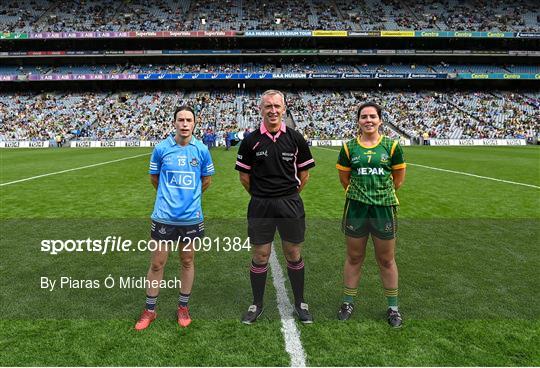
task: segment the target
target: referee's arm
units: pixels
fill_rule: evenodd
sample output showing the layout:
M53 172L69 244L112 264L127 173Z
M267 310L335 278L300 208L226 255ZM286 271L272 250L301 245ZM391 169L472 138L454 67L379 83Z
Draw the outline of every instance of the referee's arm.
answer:
M300 183L298 190L299 194L303 189L305 185L306 185L309 178L309 172L308 170L304 170L298 172Z
M316 165L312 155L307 142L302 135L295 131L295 136L297 147L297 157L298 163L296 167L298 171L298 179L300 180L300 184L298 187L299 194L303 189L307 182L309 178L309 174L308 170Z
M249 194L251 194L250 189L250 179L251 171L254 160L254 156L253 143L251 140L254 135L250 135L243 139L240 145L238 152L235 168L239 173L239 178L242 185Z
M243 186L248 193L250 193L250 175L249 173L241 172L240 170L239 175L240 181Z

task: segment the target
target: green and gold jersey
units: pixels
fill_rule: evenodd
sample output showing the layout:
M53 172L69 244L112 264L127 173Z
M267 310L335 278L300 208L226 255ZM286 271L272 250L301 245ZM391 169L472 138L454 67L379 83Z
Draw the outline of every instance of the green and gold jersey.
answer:
M389 138L385 136L381 136L377 144L370 147L362 145L358 138L349 141L344 144L340 152L336 166L338 170L351 172L351 180L346 192L347 199L348 198L372 205L387 206L398 205L399 202L396 196L391 174L393 170L402 169L406 167L403 151L398 141Z

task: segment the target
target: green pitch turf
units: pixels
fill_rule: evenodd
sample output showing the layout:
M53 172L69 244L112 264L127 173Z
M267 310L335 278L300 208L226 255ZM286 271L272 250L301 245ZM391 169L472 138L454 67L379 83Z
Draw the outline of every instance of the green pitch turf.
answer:
M140 155L139 157L6 185L0 187L1 249L0 274L0 360L3 365L57 365L258 366L290 365L276 304L275 291L269 275L263 317L253 326L240 325L239 317L251 301L248 270L250 259L249 251L230 252L202 251L196 254L196 277L191 304L193 324L182 331L175 322L177 290L163 289L158 300L158 319L147 331L137 332L132 328L144 304L144 290L120 287L87 289L65 288L49 291L40 288L40 277L57 278L64 276L79 280L145 276L150 254L137 251L100 254L80 252L52 255L39 251L42 239L102 239L111 234L133 240L147 239L154 194L147 173L150 149L52 149L48 150L0 150L0 184L55 172ZM341 324L334 318L340 302L344 241L339 229L344 198L335 167L337 148L312 148L317 164L303 195L308 222L304 255L306 266L306 296L317 323L299 327L308 365L449 366L540 366L539 280L540 189L408 165L405 184L397 194L401 201L397 258L400 274L400 305L406 322L401 330L389 330L384 319L385 303L372 249L368 252L353 319ZM407 162L536 186L540 186L540 150L535 147L405 147ZM212 152L217 173L204 197L207 237L246 237L245 214L248 199L233 169L236 153L217 149ZM178 258L171 255L164 278L175 278L178 267ZM282 253L277 254L284 268Z

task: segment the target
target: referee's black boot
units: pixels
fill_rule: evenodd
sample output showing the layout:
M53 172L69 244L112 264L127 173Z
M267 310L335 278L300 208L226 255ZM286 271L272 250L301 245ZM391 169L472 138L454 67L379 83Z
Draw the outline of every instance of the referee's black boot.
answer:
M301 303L297 305L295 305L295 312L300 322L305 324L309 324L313 323L313 317L309 311L308 306L309 305L305 303Z
M254 323L257 319L263 312L263 308L262 306L254 305L250 305L247 312L244 315L241 320L242 323L246 324L250 324Z

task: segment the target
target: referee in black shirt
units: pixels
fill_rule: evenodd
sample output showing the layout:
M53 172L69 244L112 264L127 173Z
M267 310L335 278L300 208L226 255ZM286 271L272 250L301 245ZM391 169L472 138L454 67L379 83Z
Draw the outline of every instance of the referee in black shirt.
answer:
M307 143L301 134L285 125L283 118L286 109L284 96L282 92L275 90L268 90L262 94L260 106L263 121L259 128L242 141L239 149L235 168L239 171L241 183L251 196L248 208L248 232L253 250L250 276L253 295L253 303L241 320L246 324L252 324L263 313L263 300L270 253L276 227L282 240L282 246L287 263L287 269L295 300L295 312L302 323L312 323L313 319L304 300L304 265L301 255L301 245L304 240L305 228L305 214L302 200L299 194L307 182L309 175L308 170L316 165Z

